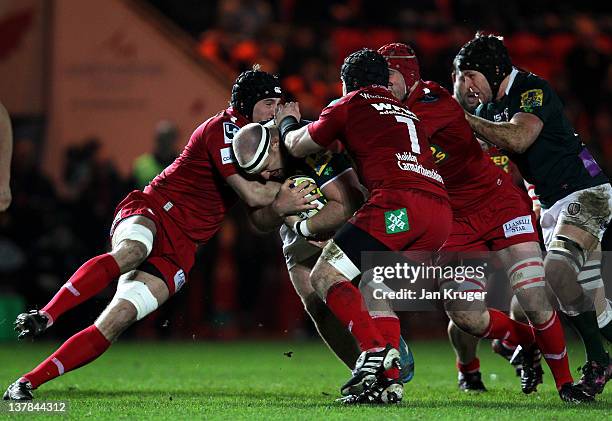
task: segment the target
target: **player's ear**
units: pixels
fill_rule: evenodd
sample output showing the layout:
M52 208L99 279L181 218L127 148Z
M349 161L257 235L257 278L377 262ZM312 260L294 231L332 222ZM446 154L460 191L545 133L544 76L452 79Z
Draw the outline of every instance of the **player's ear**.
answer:
M272 127L269 129L270 135L270 148L275 151L279 149L280 142L280 138L278 129L275 128L277 127Z

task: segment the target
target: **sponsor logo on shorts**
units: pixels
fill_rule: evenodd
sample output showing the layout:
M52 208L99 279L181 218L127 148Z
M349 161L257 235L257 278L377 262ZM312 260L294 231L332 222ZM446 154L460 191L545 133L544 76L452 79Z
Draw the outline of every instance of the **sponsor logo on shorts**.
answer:
M185 283L186 279L184 271L181 269L179 269L174 276L175 293L176 292L178 292L182 287Z
M238 126L232 123L228 122L224 122L223 124L224 138L224 143L229 144L231 144L235 135L239 130Z
M508 222L503 225L505 237L509 238L516 235L530 233L534 233L534 227L533 227L531 215L524 216L518 217Z
M386 230L387 234L394 234L408 231L410 227L407 215L406 208L385 212L385 222Z
M227 147L220 150L221 160L222 164L229 164L234 163L234 160L231 152L231 148Z
M580 203L576 202L572 202L568 205L567 210L568 214L572 216L574 216L580 213L581 207Z

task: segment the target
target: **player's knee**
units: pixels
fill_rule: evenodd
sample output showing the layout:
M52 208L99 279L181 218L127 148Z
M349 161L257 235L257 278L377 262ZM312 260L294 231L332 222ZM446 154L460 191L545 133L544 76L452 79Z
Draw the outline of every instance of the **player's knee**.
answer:
M96 320L95 324L104 336L110 341L116 340L119 335L132 324L136 321L137 315L137 311L134 305L126 300L114 299L100 317Z
M154 239L154 233L150 228L138 223L131 223L126 220L119 224L113 234L113 251L110 253L114 256L123 272L134 269L140 265L148 256L152 251Z
M137 268L149 255L150 251L145 244L140 241L136 240L125 239L119 243L116 249L111 252L111 254L117 261L119 266L122 270L123 273Z
M458 311L448 310L447 313L449 317L457 327L465 332L475 336L480 336L487 330L488 326L484 313L479 311Z
M549 321L552 317L553 313L552 309L544 310L538 310L532 309L534 310L525 310L525 314L529 320L533 325L542 325Z

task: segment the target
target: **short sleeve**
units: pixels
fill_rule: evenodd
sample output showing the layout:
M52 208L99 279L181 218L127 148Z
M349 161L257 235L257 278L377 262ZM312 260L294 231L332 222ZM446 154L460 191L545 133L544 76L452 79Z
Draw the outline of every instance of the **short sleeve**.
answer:
M348 106L346 102L340 100L325 108L322 112L318 120L311 123L307 126L311 138L318 144L324 147L328 146L341 136L345 128L347 117L347 110Z
M231 143L233 138L233 134L238 131L239 127L231 122L226 121L224 122L220 121L208 126L203 134L208 138L206 143L209 155L211 158L213 166L221 175L225 179L238 172L236 166Z

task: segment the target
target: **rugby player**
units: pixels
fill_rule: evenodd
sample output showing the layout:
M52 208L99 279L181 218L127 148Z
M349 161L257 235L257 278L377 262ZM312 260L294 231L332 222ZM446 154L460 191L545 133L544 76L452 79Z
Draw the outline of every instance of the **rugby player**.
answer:
M464 331L477 337L505 340L513 344L533 348L534 341L542 351L554 377L561 399L573 402L587 401L593 399L574 386L570 371L562 326L547 297L544 279L544 268L535 221L529 197L514 185L511 178L491 161L482 150L464 116L464 111L446 90L434 82L421 80L418 61L413 49L404 44L394 43L382 47L378 50L389 62L389 86L394 95L416 114L426 130L434 157L445 183L453 213L453 224L451 233L441 249L442 263L453 263L453 254L493 251L507 272L511 286L533 327L513 320L498 310L486 307L482 300L466 309L463 300L448 300L445 305L449 318ZM541 368L526 360L524 364L521 385L524 393L534 392L541 381ZM452 288L462 291L478 291L483 289L486 278L481 278L443 284L440 288ZM471 361L458 361L460 383L466 375L479 373L479 360L475 358Z
M546 278L558 299L562 309L579 332L586 348L587 362L582 368L582 377L579 383L586 392L593 396L602 391L612 372L609 357L604 348L600 334L610 340L612 336L612 321L609 316L609 304L604 295L594 292L602 291L603 283L600 272L600 242L612 215L612 186L588 150L582 143L564 114L562 102L546 81L536 75L514 67L501 38L491 35L477 34L475 38L464 45L456 56L456 70L464 77L467 89L478 96L480 104L473 115L466 113L466 118L477 135L506 151L517 166L524 178L535 186L535 192L542 203L541 224L547 253L545 263ZM597 312L604 316L598 321Z
M327 238L343 225L364 202L364 189L345 154L323 151L310 155L303 159L296 159L284 153L284 146L280 144L280 136L276 126L268 124L264 126L254 123L241 128L235 135L232 147L238 164L247 174L260 176L267 180L283 180L290 176L304 176L314 180L325 198L325 202L317 212L304 218L297 216L289 216L280 227L280 235L283 242L283 250L290 279L306 310L322 338L339 359L352 369L360 351L351 334L337 319L312 287L309 276L323 248L325 241L312 241L316 239ZM412 378L414 371L414 360L408 345L400 338L400 360L401 364L400 379L405 383ZM386 323L395 324L396 315L376 313L373 317L375 323L384 334ZM266 231L278 227L259 220L254 222L260 230Z
M351 54L345 59L341 69L344 96L323 110L318 120L302 128L299 123L299 107L295 102L280 106L276 118L282 140L291 155L300 158L325 149L337 139L341 141L354 161L359 178L371 195L350 220L341 227L326 245L311 274L311 281L315 290L341 322L350 329L363 351L355 366L353 377L340 389L345 395L353 386L363 386L363 392L346 398L345 403L398 402L404 393L396 369L400 333L399 318L386 325L387 335L381 332L367 310L360 290L350 282L368 267L362 267L361 251L389 251L412 250L430 253L442 245L450 230L451 212L442 180L436 169L426 138L415 115L395 99L387 87L389 75L387 63L382 56L373 50L363 49Z
M458 361L472 361L477 358L477 350L480 339L462 331L450 320L448 327L448 335L457 356ZM466 112L473 113L479 104L478 96L466 88L464 79L459 72L452 70L451 79L453 83L453 97ZM491 159L493 163L512 176L515 184L523 184L524 181L506 154L496 147L478 139L480 146ZM494 351L507 360L511 361L515 369L517 376L521 376L522 364L522 351L515 353L517 347L505 340L494 339L491 344ZM460 388L467 391L481 391L485 390L481 375L479 371L463 375L463 383L460 377ZM525 323L529 322L515 296L513 295L510 306L510 318ZM534 192L534 186L525 182L528 194L532 201L532 209L537 219L539 219L540 203ZM499 276L507 279L506 274L501 271L496 271L488 277ZM533 362L538 366L538 360ZM542 373L538 371L538 375Z
M304 196L311 190L290 189L289 184L265 183L248 180L238 173L231 154L231 144L234 133L249 122L272 119L281 95L280 83L276 77L255 68L240 75L233 86L230 107L207 120L195 130L181 155L142 191L133 191L119 204L110 231L112 250L89 260L79 268L42 310L21 314L17 317L16 326L20 338L39 335L55 323L62 314L97 294L118 278L117 292L109 305L91 326L74 335L42 363L9 386L3 399L28 400L33 398L32 390L54 378L88 363L101 356L127 327L151 313L178 291L186 282L194 262L196 247L210 239L220 227L225 214L240 198L250 207L258 207L258 213L271 214L280 219L290 213L315 208Z

